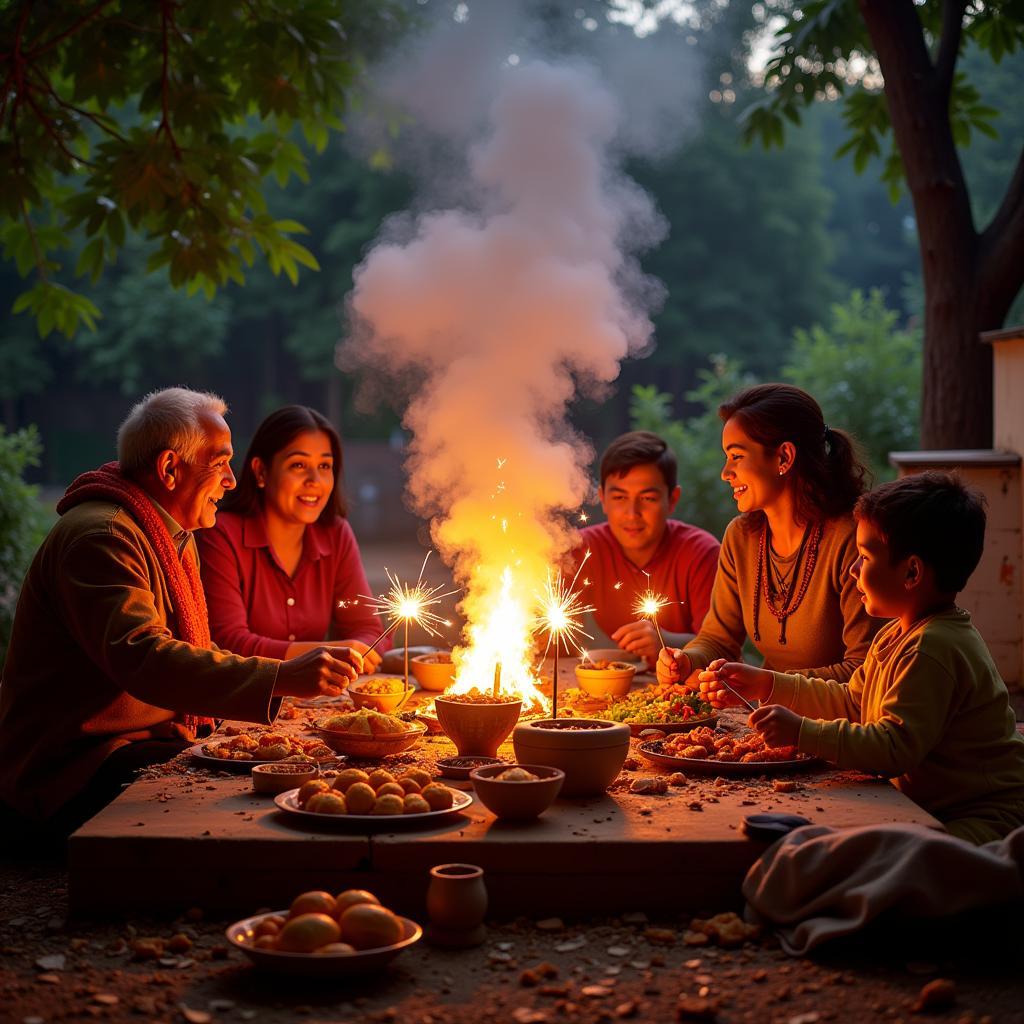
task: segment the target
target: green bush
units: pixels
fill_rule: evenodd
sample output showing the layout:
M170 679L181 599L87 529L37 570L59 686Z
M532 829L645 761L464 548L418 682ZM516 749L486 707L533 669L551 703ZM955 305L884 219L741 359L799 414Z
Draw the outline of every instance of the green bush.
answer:
M886 307L882 292L874 289L867 297L857 289L846 303L832 305L829 325L815 325L808 331L797 329L794 333L794 344L782 372L784 379L809 391L819 401L829 425L843 428L853 434L863 447L876 481L895 475L887 460L890 450L912 450L917 447L922 373L920 331L897 329L898 314Z
M711 368L698 371L699 385L685 395L686 401L699 407L697 413L683 421L672 419L672 396L658 391L655 386L634 386L630 408L632 429L651 431L664 438L678 458L681 496L675 513L676 517L704 528L719 537L736 511L731 491L720 478L724 458L721 448L721 422L716 411L724 400L753 382L752 377L744 372L740 361L721 355L711 356Z
M5 658L19 592L25 572L45 533L46 517L37 499L37 488L24 483L23 474L28 466L38 465L42 449L36 428L32 426L8 435L0 425L0 663Z

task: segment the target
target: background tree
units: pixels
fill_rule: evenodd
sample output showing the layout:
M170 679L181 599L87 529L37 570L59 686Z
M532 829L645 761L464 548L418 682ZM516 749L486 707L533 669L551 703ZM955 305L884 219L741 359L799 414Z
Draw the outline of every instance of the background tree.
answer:
M991 352L977 340L979 332L1001 327L1024 281L1024 151L1019 152L1002 197L979 230L958 149L968 144L974 131L992 135L997 111L982 102L977 87L957 64L970 43L997 63L1024 45L1024 10L1018 0L829 0L770 0L758 6L766 19L782 15L784 22L775 34L778 50L765 69L766 96L747 111L746 133L770 145L784 142L785 119L798 124L804 108L820 97L843 95L849 138L845 146L859 170L885 150L883 177L895 191L904 179L914 205L920 246L924 294L924 380L921 441L930 448L985 447L991 443Z
M271 217L264 196L265 177L272 175L282 186L293 176L306 179L306 157L291 135L296 126L311 146L322 151L332 130L340 129L366 58L397 25L400 6L391 0L341 5L329 0L116 0L25 0L0 6L0 214L4 255L36 283L14 300L14 312L31 311L43 336L56 329L71 337L82 323L93 328L100 311L93 301L60 283L58 252L82 238L74 271L97 280L134 230L154 242L145 264L147 271L165 270L172 285L212 295L229 281L243 282L245 271L261 253L273 272L297 281L299 265L317 268L315 256L291 237L306 230L297 221Z

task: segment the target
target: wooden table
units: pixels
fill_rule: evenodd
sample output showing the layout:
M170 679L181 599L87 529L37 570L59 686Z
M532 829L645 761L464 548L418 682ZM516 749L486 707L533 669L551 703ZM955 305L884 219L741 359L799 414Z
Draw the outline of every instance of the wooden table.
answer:
M743 837L740 827L744 815L770 810L801 814L814 822L838 827L905 822L942 827L886 781L834 770L796 775L796 792L776 792L771 778L739 779L695 778L659 797L629 793L630 780L656 771L640 760L602 798L557 801L541 818L529 823L500 823L478 802L441 827L361 833L326 823L323 830L311 831L306 821L277 810L271 797L253 794L248 774L211 773L183 756L162 775L139 780L69 840L70 903L74 912L181 911L196 905L208 910L241 911L286 904L302 889L361 887L377 891L388 904L419 915L431 865L467 861L485 868L492 909L497 915L590 913L641 910L720 910L738 905L741 879L766 846ZM408 753L384 760L385 766L428 763L455 752L445 737L429 737ZM274 727L298 733L308 726L308 713ZM499 752L512 761L511 743Z

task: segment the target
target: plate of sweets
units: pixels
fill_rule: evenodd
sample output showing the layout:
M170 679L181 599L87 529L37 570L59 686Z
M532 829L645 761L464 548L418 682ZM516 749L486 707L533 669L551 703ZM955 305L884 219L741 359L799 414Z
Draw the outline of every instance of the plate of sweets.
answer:
M332 716L319 723L317 730L321 740L338 753L353 757L378 758L401 752L414 745L426 733L426 726L418 722L409 722L395 715L383 713L363 707L351 712Z
M698 727L686 732L679 732L665 739L648 741L637 746L638 753L647 760L662 767L689 774L747 776L782 773L819 767L825 763L820 759L799 753L795 746L769 747L758 733L752 732L740 737L717 732L710 727Z
M306 824L365 830L393 830L399 827L438 824L464 810L474 802L472 796L434 781L424 769L410 768L397 775L383 768L368 772L355 768L346 768L332 781L322 778L310 780L302 786L280 794L274 799L277 806L291 816L303 819Z
M255 733L241 732L234 735L211 740L191 747L189 752L193 758L207 765L218 769L248 771L253 765L283 762L292 763L320 764L337 760L337 753L320 740L289 736L276 732Z
M700 726L713 726L719 718L713 707L694 692L678 684L655 684L627 694L624 698L609 702L604 708L589 709L587 713L591 717L627 724L634 735L652 727L667 733L689 731Z

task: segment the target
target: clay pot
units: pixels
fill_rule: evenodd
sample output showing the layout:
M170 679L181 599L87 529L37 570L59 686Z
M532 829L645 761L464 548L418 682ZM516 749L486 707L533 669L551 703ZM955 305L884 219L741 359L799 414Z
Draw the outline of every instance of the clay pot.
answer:
M474 769L470 774L477 795L481 802L499 819L526 820L536 818L548 808L558 795L565 777L561 770L541 765L511 765L500 763ZM518 781L506 781L499 777L517 766L538 777L534 780Z
M423 690L440 692L448 688L454 680L454 666L449 652L436 652L416 656L411 659L410 666L413 675Z
M475 865L454 863L439 865L430 869L431 878L426 895L427 908L431 923L428 929L428 938L436 944L454 947L467 947L481 944L485 936L483 921L487 910L488 898L483 879L483 869Z
M583 661L574 668L579 688L590 696L619 698L624 696L629 692L636 670L636 666L621 662L612 662L611 667L597 670Z
M464 703L439 697L434 700L435 711L441 728L453 742L461 756L476 755L495 757L499 746L506 739L518 720L522 705L521 700L495 704L482 704Z
M566 775L560 794L564 798L601 795L619 772L629 750L630 728L625 724L593 719L573 719L537 720L520 723L513 732L513 743L517 763L544 765L561 769Z

